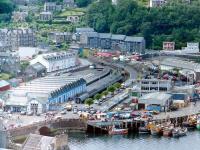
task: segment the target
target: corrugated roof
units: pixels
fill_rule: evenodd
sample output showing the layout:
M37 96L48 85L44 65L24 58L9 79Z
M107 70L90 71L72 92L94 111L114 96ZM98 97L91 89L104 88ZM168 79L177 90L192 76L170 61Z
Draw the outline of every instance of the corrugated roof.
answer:
M114 34L112 34L111 39L116 40L124 40L126 36L127 35Z
M172 95L167 93L161 92L154 92L152 93L146 94L143 96L139 98L139 103L150 104L157 104L162 105L162 106L166 104L167 100L169 100L172 96Z
M131 41L136 42L142 42L144 39L144 37L138 37L126 36L125 42L126 41L130 41L133 42Z
M40 63L38 62L32 65L31 66L37 71L41 71L46 69L47 68Z
M161 65L164 65L173 67L180 68L184 69L193 70L197 72L200 72L200 64L189 61L186 61L179 58L166 58L161 61Z
M99 33L99 38L107 38L107 39L111 38L112 34L108 33Z
M10 85L7 81L3 80L1 80L0 83L0 87L2 87Z
M81 32L94 32L94 29L92 28L76 28L76 32L80 33Z

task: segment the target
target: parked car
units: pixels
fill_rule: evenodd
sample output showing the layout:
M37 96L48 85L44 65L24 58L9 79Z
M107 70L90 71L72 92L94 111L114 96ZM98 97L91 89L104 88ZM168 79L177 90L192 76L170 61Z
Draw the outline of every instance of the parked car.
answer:
M74 108L73 111L74 114L77 114L78 113L78 109L76 108Z
M66 110L64 110L59 113L62 115L63 115L67 113Z
M27 114L28 116L32 116L33 114L33 112L28 112Z
M21 111L20 114L22 115L26 115L27 112L25 111Z

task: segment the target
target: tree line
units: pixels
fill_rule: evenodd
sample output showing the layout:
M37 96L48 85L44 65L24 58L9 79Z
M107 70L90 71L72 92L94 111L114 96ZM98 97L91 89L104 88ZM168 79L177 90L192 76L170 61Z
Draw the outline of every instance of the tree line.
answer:
M99 0L99 2L92 3L89 7L87 12L86 19L88 25L93 28L98 32L109 32L117 34L125 34L131 36L144 36L146 40L146 45L148 49L162 49L162 45L163 41L174 41L176 44L176 48L179 49L186 46L186 42L200 42L200 36L200 4L199 0L194 1L190 4L177 1L175 2L172 1L162 7L156 8L149 8L145 6L139 4L134 0L119 0L117 5L112 5L111 0Z

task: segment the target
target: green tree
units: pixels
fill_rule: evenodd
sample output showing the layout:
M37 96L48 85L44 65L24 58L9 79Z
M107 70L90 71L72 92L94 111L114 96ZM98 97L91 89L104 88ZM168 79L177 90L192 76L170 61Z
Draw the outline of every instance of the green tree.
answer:
M108 95L108 91L106 90L107 91L103 91L102 94L103 96L107 96Z
M94 102L92 98L89 98L85 100L85 104L89 106L90 107Z
M78 7L85 7L91 3L91 0L75 0L76 3Z
M118 82L114 84L114 87L117 89L121 88L121 84Z
M98 95L97 93L94 97L94 99L98 100L102 98L102 95L98 93Z
M116 90L116 89L113 85L109 87L108 88L107 90L112 93Z

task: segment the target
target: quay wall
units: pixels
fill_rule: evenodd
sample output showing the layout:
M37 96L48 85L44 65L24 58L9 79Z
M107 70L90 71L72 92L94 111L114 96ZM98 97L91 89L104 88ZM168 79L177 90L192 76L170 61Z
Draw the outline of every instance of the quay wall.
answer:
M56 120L46 121L40 122L33 124L21 127L10 129L8 131L11 139L14 139L20 136L26 136L30 134L31 133L39 133L40 128L45 127L49 128L50 129L62 129L62 128L66 130L81 131L86 131L87 125L86 127L86 123L82 120L78 119L58 119L60 120Z

